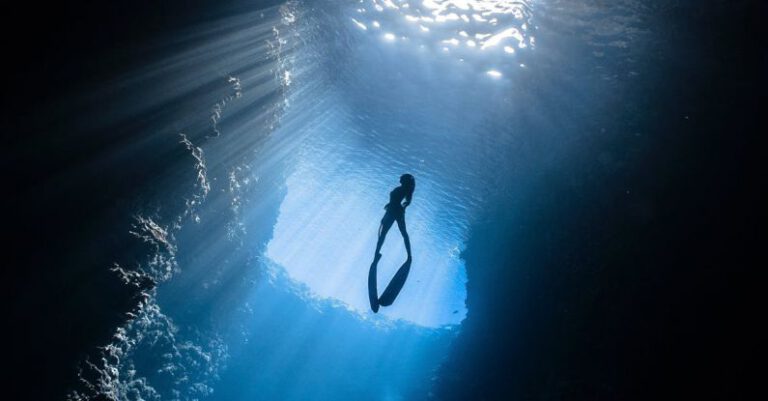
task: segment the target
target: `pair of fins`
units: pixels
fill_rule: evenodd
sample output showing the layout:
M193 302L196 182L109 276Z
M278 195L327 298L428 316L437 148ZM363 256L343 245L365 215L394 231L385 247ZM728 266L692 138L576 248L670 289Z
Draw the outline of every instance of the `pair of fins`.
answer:
M368 281L369 297L371 308L374 313L378 312L380 306L390 306L395 300L402 288L408 276L410 269L412 260L408 259L398 270L380 297L378 296L377 283L377 266L381 256L380 252L375 257L373 262L370 267Z

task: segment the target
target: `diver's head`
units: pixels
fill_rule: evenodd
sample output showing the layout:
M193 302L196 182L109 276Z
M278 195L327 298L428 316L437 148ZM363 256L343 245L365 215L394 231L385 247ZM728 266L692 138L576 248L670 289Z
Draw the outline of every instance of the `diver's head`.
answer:
M415 181L414 177L410 174L404 174L400 176L400 183L404 186L411 187L415 186Z

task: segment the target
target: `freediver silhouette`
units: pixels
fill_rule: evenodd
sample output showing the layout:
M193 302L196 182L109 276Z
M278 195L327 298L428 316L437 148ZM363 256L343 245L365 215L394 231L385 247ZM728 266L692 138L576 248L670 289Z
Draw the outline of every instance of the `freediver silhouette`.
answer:
M369 297L372 310L377 313L379 306L388 306L392 304L402 288L408 275L412 260L411 245L405 222L405 209L410 205L415 187L415 178L410 174L402 174L399 179L401 185L390 191L390 201L383 207L386 211L381 221L378 232L378 238L373 262L369 270ZM407 260L399 269L381 296L378 296L377 283L377 265L382 256L380 252L388 231L396 221L402 235L407 253Z

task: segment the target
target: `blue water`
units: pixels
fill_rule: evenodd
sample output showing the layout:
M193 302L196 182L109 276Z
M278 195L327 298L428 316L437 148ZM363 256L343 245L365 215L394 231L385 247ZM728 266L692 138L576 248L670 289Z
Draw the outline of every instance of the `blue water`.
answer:
M611 102L623 89L622 83L644 73L636 57L649 46L641 5L624 1L607 13L587 3L550 1L513 2L430 1L413 3L394 1L292 2L266 9L243 7L236 14L190 30L165 45L174 51L115 83L134 97L122 108L95 117L94 125L143 116L154 129L136 147L158 159L167 159L169 167L142 188L131 227L125 227L147 250L133 263L116 260L113 269L129 286L151 279L157 286L144 290L142 303L102 351L83 364L83 386L69 394L73 400L98 392L112 399L311 400L413 400L434 398L434 385L471 309L466 304L472 269L495 270L504 266L469 266L463 257L475 227L492 224L489 209L513 215L539 179L580 152L585 143L614 134L599 116L609 114ZM383 206L400 173L416 176L416 190L406 218L415 256L410 276L396 303L373 315L367 301L367 276ZM385 283L406 256L399 233L394 228L386 239L378 280ZM611 154L600 154L609 169L620 163Z

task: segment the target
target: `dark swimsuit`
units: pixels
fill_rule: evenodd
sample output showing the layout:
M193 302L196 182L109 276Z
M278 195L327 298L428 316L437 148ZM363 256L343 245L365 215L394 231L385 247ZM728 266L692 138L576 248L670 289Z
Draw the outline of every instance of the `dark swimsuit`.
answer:
M405 208L402 206L402 202L405 198L406 194L405 190L401 187L397 187L390 192L390 199L389 203L385 205L386 213L391 215L396 218L404 215Z

